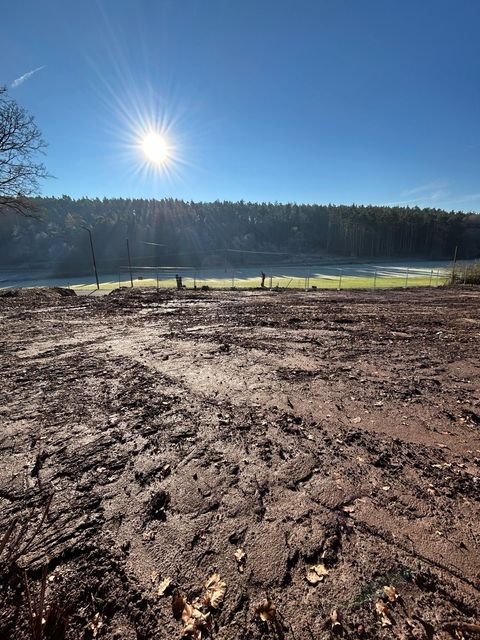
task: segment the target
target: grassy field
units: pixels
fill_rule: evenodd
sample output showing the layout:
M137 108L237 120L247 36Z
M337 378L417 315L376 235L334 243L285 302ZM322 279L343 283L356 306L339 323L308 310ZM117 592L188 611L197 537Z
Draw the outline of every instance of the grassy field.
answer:
M450 275L443 273L435 274L431 277L409 275L408 278L404 276L374 276L370 277L352 276L312 278L299 278L277 277L267 278L265 282L265 288L298 289L317 289L321 290L356 289L375 289L441 286L449 281ZM183 279L183 284L188 288L207 286L213 289L224 289L233 288L244 289L259 288L261 283L260 277L244 278L195 279L188 277ZM175 288L177 283L174 278L167 279L145 278L132 280L135 288L144 287ZM130 279L118 281L100 283L100 290L109 291L120 287L131 287ZM90 283L83 285L77 285L70 287L78 292L95 289L94 285Z

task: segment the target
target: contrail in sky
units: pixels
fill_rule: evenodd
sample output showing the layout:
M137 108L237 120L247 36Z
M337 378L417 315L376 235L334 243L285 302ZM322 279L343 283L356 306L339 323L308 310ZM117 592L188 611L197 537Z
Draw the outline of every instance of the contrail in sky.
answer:
M46 66L47 65L43 65L24 74L13 81L11 85L11 88L16 88L22 84L32 76L36 73L45 68Z

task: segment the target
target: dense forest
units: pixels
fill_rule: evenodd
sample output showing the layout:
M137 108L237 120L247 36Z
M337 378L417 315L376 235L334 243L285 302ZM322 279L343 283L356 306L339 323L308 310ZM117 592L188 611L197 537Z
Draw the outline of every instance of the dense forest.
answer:
M102 267L114 269L127 262L126 238L128 238L132 262L139 266L187 266L238 265L316 261L337 258L381 259L400 258L450 259L457 245L460 259L480 257L480 215L431 209L377 206L308 205L237 202L196 203L173 199L154 200L134 199L73 199L66 196L59 198L36 198L34 202L39 218L27 218L11 214L0 215L0 265L5 266L43 266L58 274L81 273L90 271L89 237L85 227L91 230L98 262Z

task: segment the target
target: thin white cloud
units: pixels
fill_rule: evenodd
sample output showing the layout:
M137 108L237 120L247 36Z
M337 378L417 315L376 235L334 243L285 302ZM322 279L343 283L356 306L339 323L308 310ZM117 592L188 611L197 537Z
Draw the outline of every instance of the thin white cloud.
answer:
M385 202L381 202L378 206L400 206L419 203L419 199L408 199L406 200L397 200Z
M429 191L419 187L416 191L419 197L408 199L401 199L388 201L377 203L378 206L417 206L421 208L430 207L439 207L445 210L462 210L466 211L468 207L472 207L478 211L480 206L480 192L476 192L459 194L446 189L433 189ZM433 183L428 186L431 188Z
M436 202L445 198L450 195L450 192L446 190L442 189L438 189L426 195L424 199L427 199L431 201Z
M434 181L436 182L431 182L402 192L402 196L407 196L407 197L416 195L420 195L424 194L428 192L437 193L443 190L447 185L439 181Z
M461 202L471 202L480 201L480 191L476 193L466 194L460 197L459 200Z
M16 88L22 84L27 80L32 77L32 76L46 67L46 65L43 65L24 74L13 81L11 85L11 88Z

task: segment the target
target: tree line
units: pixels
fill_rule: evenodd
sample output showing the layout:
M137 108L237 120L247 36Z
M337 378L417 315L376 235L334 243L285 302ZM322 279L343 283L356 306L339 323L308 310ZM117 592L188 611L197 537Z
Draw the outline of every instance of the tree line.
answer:
M6 213L0 217L0 265L46 266L56 273L84 273L90 270L89 240L85 227L91 230L98 262L104 268L116 269L127 262L126 243L128 238L132 263L138 266L180 266L247 265L290 262L302 262L341 257L367 260L396 258L450 259L457 245L461 259L480 257L480 214L452 212L432 208L349 205L315 205L239 202L189 202L169 198L160 200L88 198L73 199L65 196L31 199L39 218L27 218Z

